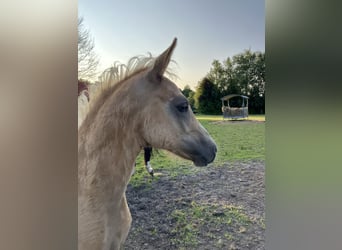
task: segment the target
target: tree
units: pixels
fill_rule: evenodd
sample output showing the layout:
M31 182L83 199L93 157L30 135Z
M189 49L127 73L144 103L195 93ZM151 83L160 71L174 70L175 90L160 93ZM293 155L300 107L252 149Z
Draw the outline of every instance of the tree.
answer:
M235 66L234 72L235 76L234 76L239 85L241 90L240 94L246 95L250 97L249 102L249 109L250 113L264 113L265 109L265 54L260 52L251 52L249 49L244 52L233 57L233 61Z
M195 101L195 107L199 113L206 114L220 114L221 110L221 102L219 98L220 93L219 92L217 87L212 81L207 78L203 78L199 83L194 97Z
M219 90L222 91L224 88L225 83L226 85L226 78L224 66L217 60L215 60L212 62L212 66L208 74L207 74L206 78L216 85Z
M192 91L193 92L190 87L189 85L186 85L183 90L181 90L182 93L187 99Z
M240 88L234 76L234 63L229 57L222 63L221 64L218 60L214 60L211 67L209 72L206 77L214 83L217 87L220 93L221 97L232 93L238 93L240 92Z
M81 79L91 79L95 77L97 73L97 68L99 63L99 59L97 54L96 54L94 50L95 46L94 40L91 36L89 30L85 28L83 23L83 19L82 17L78 19L78 78Z
M249 97L249 111L252 113L264 113L265 109L265 54L260 52L254 52L247 50L242 53L236 55L231 58L228 57L226 60L221 63L217 60L213 60L212 66L206 77L215 85L218 91L218 98L230 94L241 94Z
M187 98L191 107L191 108L195 114L196 112L197 114L197 111L195 107L195 99L194 95L195 97L195 92L193 91L189 93L189 97Z
M192 110L195 112L196 112L195 105L194 106L195 102L194 97L195 92L191 89L189 85L186 85L182 91L181 89L182 94L188 99L189 105L190 105Z

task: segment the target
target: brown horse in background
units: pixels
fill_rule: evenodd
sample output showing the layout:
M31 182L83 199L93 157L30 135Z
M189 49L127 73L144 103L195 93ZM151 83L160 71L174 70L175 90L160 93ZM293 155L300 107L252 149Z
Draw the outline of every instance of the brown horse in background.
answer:
M79 128L78 145L78 245L80 250L117 250L125 242L131 223L131 216L126 200L125 191L133 170L135 160L142 147L150 147L164 149L184 158L193 161L196 166L205 166L214 160L216 153L216 145L207 132L196 119L192 112L187 100L173 82L164 76L177 41L175 38L170 47L158 57L149 63L143 63L123 79L100 90L100 92L92 102L86 117Z

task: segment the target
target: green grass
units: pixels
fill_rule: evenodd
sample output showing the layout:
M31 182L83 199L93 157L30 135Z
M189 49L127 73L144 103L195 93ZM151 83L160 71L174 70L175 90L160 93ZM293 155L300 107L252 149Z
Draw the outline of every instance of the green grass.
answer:
M253 160L257 159L260 160L265 160L265 122L233 121L223 120L221 116L198 115L197 118L202 125L206 128L217 144L218 150L214 163L214 165L221 165L226 162ZM158 152L154 152L151 162L152 166L157 174L155 178L158 178L158 173L162 170L171 176L184 175L195 172L197 170L190 161L184 160L177 156L163 150L159 150ZM137 166L134 174L131 179L131 184L136 186L139 185L149 185L151 179L144 167L143 158L143 153L141 153L137 159ZM247 120L260 121L265 121L265 116L259 115L255 116L250 116Z
M223 206L204 204L200 204L192 201L189 207L181 210L177 209L172 212L171 217L175 223L173 231L176 237L171 240L174 244L181 245L185 247L196 247L200 239L204 236L216 241L217 239L217 230L221 230L214 226L228 226L238 228L242 231L245 230L252 221L246 214L244 214L241 208L232 206ZM232 240L234 236L227 232L222 232L228 240ZM215 215L215 210L220 212L219 216Z
M265 123L263 122L228 121L221 122L204 119L203 118L199 120L213 138L218 146L218 150L216 158L214 162L217 165L228 161L249 160L259 159L264 160L265 158ZM261 120L263 117L256 117ZM215 119L215 117L210 117L210 119Z

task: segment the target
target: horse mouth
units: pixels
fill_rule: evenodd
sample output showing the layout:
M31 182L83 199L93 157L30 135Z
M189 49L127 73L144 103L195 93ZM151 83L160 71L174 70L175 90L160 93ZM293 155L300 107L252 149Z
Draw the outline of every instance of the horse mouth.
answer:
M194 147L186 148L186 150L182 152L177 152L178 155L193 162L195 166L199 167L203 167L214 161L216 154L217 150L216 145L212 145L208 147Z
M194 165L198 167L202 167L206 166L211 162L209 162L205 159L202 157L201 158L195 159L193 161Z
M191 159L193 162L195 166L201 167L206 166L210 163L213 162L216 156L216 148L211 155L211 157L206 157L197 155Z

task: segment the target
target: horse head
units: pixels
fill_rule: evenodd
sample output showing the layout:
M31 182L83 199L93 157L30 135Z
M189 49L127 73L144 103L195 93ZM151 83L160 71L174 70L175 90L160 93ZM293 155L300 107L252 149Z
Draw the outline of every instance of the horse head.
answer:
M217 148L215 143L206 130L196 119L186 98L181 92L174 82L164 76L166 70L171 59L172 54L176 46L177 39L175 38L170 47L165 50L162 54L155 59L154 65L145 72L137 85L139 96L137 96L141 109L139 113L144 122L139 127L139 132L145 144L157 148L165 149L177 155L189 160L193 161L196 166L204 166L210 163L214 160L216 154Z

